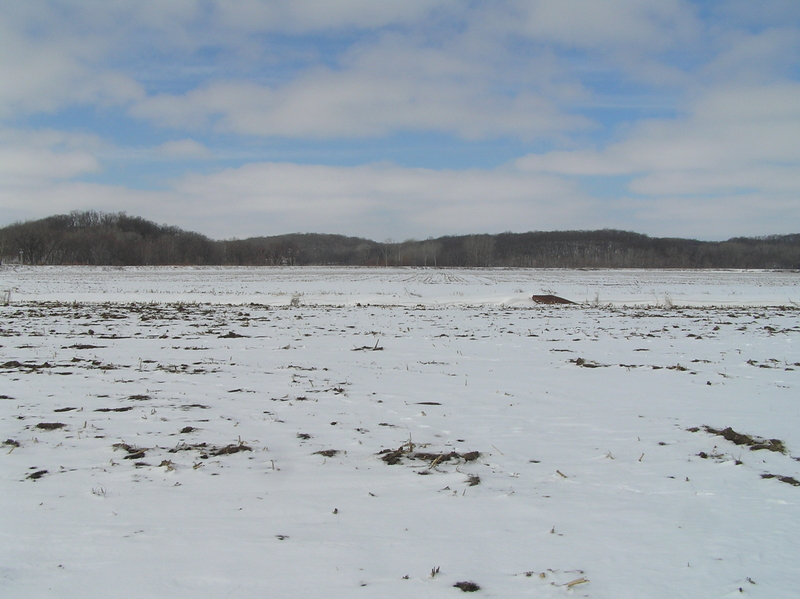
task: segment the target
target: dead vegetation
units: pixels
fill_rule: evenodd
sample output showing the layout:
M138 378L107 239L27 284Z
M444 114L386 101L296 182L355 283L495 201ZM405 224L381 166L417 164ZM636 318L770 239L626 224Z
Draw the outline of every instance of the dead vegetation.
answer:
M322 450L315 452L314 451L314 455L321 455L326 458L333 457L339 454L341 452L338 450L333 449L330 449L326 450Z
M74 395L72 399L66 399L71 396L59 396L52 402L56 405L64 405L65 401L79 402L80 412L85 410L86 414L69 414L59 417L65 420L69 426L68 430L78 431L78 439L83 431L79 425L84 422L84 418L89 418L90 424L88 430L92 431L92 417L94 417L94 423L107 428L105 433L111 439L120 439L123 429L114 430L110 427L120 424L126 424L141 418L146 420L148 416L153 423L171 419L173 423L165 425L158 429L159 433L168 434L172 440L166 443L162 440L158 441L156 437L138 437L153 448L142 448L124 443L118 443L113 446L123 452L115 455L115 461L120 462L125 459L125 464L131 471L134 465L138 467L151 466L142 461L146 456L153 466L156 464L169 470L176 470L176 464L167 459L161 461L161 457L173 457L178 463L187 462L187 471L193 459L195 463L195 469L203 464L198 460L205 460L211 457L230 455L243 452L253 452L253 448L241 442L216 446L209 443L182 443L171 449L167 449L175 443L174 436L176 431L180 428L179 434L186 435L200 431L204 433L184 438L186 441L201 440L207 431L211 435L217 426L213 423L217 416L219 394L215 391L206 393L203 389L186 395L172 394L169 387L143 383L147 375L138 373L153 371L153 367L142 366L142 364L156 364L154 360L143 360L139 359L139 372L132 374L116 374L116 379L137 379L135 380L124 380L119 382L132 384L127 391L118 391L119 387L93 390L91 394L86 394L87 399L73 399L80 396ZM474 467L464 467L462 463L474 462L480 458L482 454L477 451L459 452L446 445L437 444L432 447L422 444L415 445L410 441L398 447L395 445L399 431L384 430L386 431L375 431L386 436L362 437L365 442L366 455L373 454L372 460L378 457L388 465L405 465L410 466L421 474L434 474L448 471L452 474L454 470L462 476L460 478L454 475L452 480L461 481L457 483L460 487L468 486L476 486L482 484L481 477L476 474L470 474L459 470L459 465L464 470L478 469ZM284 388L279 385L259 387L254 384L250 386L259 391L245 390L241 388L232 388L242 384L243 379L227 381L223 379L220 383L222 390L229 389L228 393L241 394L234 399L240 402L245 399L243 393L260 393L262 399L267 400L263 403L269 404L277 410L283 410L280 414L285 417L292 424L284 426L284 431L288 430L289 437L295 437L295 426L313 426L310 421L292 420L287 414L292 410L306 410L310 413L318 406L311 403L326 401L325 393L330 396L344 394L344 387L331 387L332 381L340 380L335 378L331 379L323 378L327 376L338 376L338 374L325 375L321 374L329 369L310 366L296 366L290 365L285 368L299 371L296 378L291 379L291 385L299 386ZM442 393L427 393L416 390L407 394L398 393L396 397L382 395L378 393L372 394L382 399L370 400L375 402L376 406L384 402L393 410L385 413L376 413L376 419L372 422L377 422L379 417L396 419L397 425L389 422L379 422L378 427L394 428L407 427L405 415L417 416L421 408L414 406L438 406L443 405L438 401L414 401L418 399L424 399L428 398L439 399L446 397L445 402L449 408L458 409L460 403L454 400L452 396ZM360 459L359 449L352 449L349 454L343 450L331 449L322 449L318 451L313 451L319 447L342 446L352 447L344 444L348 441L339 436L330 437L328 433L320 427L306 429L315 434L303 433L296 433L296 440L293 438L293 448L297 450L297 446L303 446L299 453L305 453L305 459L312 459L309 454L322 456L326 458L332 458L343 453L346 461L348 455L353 459ZM777 439L768 439L739 433L730 428L716 429L708 426L704 426L688 430L695 432L703 431L711 435L720 436L734 444L746 446L753 450L767 449L769 451L785 454L787 450L784 443ZM19 370L23 373L37 373L43 368L52 368L51 364L47 362L41 364L23 361L21 357L17 356L20 361L7 362L0 368L0 372L3 372L2 368ZM334 430L334 434L345 434L353 430L361 434L368 432L366 429L358 428L353 429L356 423L351 423L346 412L337 412L326 416L325 421L318 424L327 424L328 418L335 418L340 419L340 427ZM485 479L482 488L475 491L475 495L481 496L484 490L493 492L498 487L497 478L487 473L495 471L488 468L481 468L480 470ZM660 356L663 366L651 368L663 368L686 373L689 369L678 364L674 366L667 366L667 364L675 364L679 358L685 363L689 363L689 357L671 355L667 357ZM760 478L767 479L776 479L780 482L794 486L800 486L800 481L791 476L784 476L768 473L763 473ZM574 365L585 368L599 368L613 366L617 364L603 364L582 358L578 358L570 361ZM48 474L48 470L29 471L28 475L24 469L31 462L27 462L18 472L22 475L27 474L25 478L35 481ZM455 343L457 338L463 337L469 339L481 339L480 334L475 335L470 328L469 334L457 334L451 330L449 334L440 335L449 339L448 343ZM474 592L480 590L480 586L470 581L463 581L452 585L464 592ZM115 419L109 416L98 416L91 412L100 412L104 413L113 412L125 412L132 411L134 407L139 408L133 414ZM53 435L39 435L42 442L48 442L44 439L52 440L54 445L65 438L63 434L54 433ZM67 426L62 423L41 423L35 428L46 430L54 430ZM244 420L226 407L223 414L226 421L237 422L233 426L238 424L237 420ZM377 343L353 349L352 351L381 351L385 349ZM77 362L75 368L87 368L89 363L98 368L102 368L102 362L82 360ZM191 417L200 418L205 415L197 412L191 413L181 412L181 410L189 411L194 409L207 410L211 415L208 420L192 420ZM510 335L514 334L525 336L525 331L516 330L520 327L507 326L508 330L500 329L501 333ZM706 457L730 460L730 456L714 451L704 455L701 451L701 457ZM269 434L276 435L274 439L270 437L270 444L279 447L280 431L275 426ZM112 401L123 405L119 407L103 407L97 408L97 404L88 403L95 397L110 398L99 400L99 405L113 405ZM270 424L284 422L274 413L265 411L262 413L270 415L270 419L264 418L264 421ZM578 578L563 585L568 590L574 586L589 582L584 578ZM703 370L702 364L712 363L710 360L692 360L691 367ZM193 423L211 421L211 424L199 424L205 429L199 429L192 426L186 426L180 429L187 420ZM9 439L4 443L7 450L12 450L16 447L20 447L19 442ZM93 346L77 344L69 348L79 350L86 349L98 349L102 346ZM218 363L225 367L233 364L233 358L227 359L227 353ZM236 438L236 433L230 434L226 433L224 437L211 438L217 441L230 440ZM569 338L580 337L579 333L570 332L565 339L558 339L559 342L569 343ZM187 350L196 350L204 349L193 345L193 347L172 347L172 351ZM571 349L562 349L550 351L572 351L574 355L581 355L577 346L571 345ZM431 360L418 363L425 365L445 365L442 361ZM574 376L581 374L573 369L561 365L565 364L561 359L558 367L565 368ZM55 410L49 409L56 412L72 412L78 409L73 407L59 408ZM152 404L138 404L133 402L145 402L155 398L164 399L163 404L157 401ZM142 354L133 354L133 358L126 356L121 360L135 363L137 355L145 355L143 351ZM49 485L66 477L52 477L42 484ZM219 464L227 460L219 459L210 464L206 462L207 470L211 470L215 464ZM431 409L424 408L429 412L429 419L431 414L437 414L442 411L449 412L451 410ZM375 360L379 356L371 357L362 353L360 360ZM109 377L113 376L95 370L91 375L95 377L104 375ZM182 401L206 401L208 405L196 403L182 404ZM724 449L726 445L717 440L712 441L706 440L709 446L716 442ZM177 456L167 456L166 453L173 454L189 451L194 453ZM223 400L226 406L234 405L234 401L228 401L229 396L225 396ZM542 308L542 312L553 313L564 312L556 308L551 311ZM542 337L554 337L559 336L554 332L546 334L542 332ZM645 365L621 365L630 368L645 368ZM375 454L376 448L388 446L392 447ZM132 395L127 394L134 391L146 391L151 395L141 393ZM135 475L142 480L146 479L146 473L139 473ZM240 458L231 458L228 462L248 459L244 456ZM238 335L222 335L220 339L233 338ZM345 352L356 343L352 344L345 344L343 348ZM260 434L248 431L241 434L254 435L250 439ZM31 446L29 444L26 436L24 450L28 450ZM282 398L269 397L269 394L280 395L287 393ZM15 394L19 394L25 401L24 393L14 390ZM103 441L102 445L107 449L110 441ZM15 458L24 451L15 451L13 457ZM631 351L650 351L649 349L639 348ZM360 396L358 392L352 392L357 401ZM445 443L445 440L449 435L442 435L441 443ZM177 371L179 367L170 367L169 372ZM7 372L7 376L18 376L20 374ZM235 347L238 343L227 343L226 346ZM56 358L47 354L51 362L55 362ZM289 402L297 402L298 406L293 408ZM430 484L434 479L420 479ZM190 367L181 364L180 369L185 370ZM566 478L560 471L556 471L556 475ZM457 346L466 353L465 345ZM758 364L760 368L767 368L760 361ZM303 442L314 438L313 444ZM242 464L251 464L256 462L241 461ZM29 487L34 490L41 489L41 486ZM36 422L35 416L25 416ZM593 354L599 357L605 355L598 352ZM237 356L235 361L246 363ZM259 404L259 409L252 412L256 414L263 406ZM792 493L787 488L783 488L783 492ZM154 416L156 407L159 411L158 416ZM20 432L15 433L11 431L7 434L26 434ZM11 399L7 396L0 396L0 399ZM775 470L785 472L790 469L782 470L776 467ZM754 483L756 485L768 485L769 483ZM172 420L176 415L179 424ZM464 439L457 439L460 444L464 443ZM241 376L241 371L236 371L236 376ZM582 373L585 376L591 376L592 373ZM88 432L83 435L85 439L89 437ZM168 412L168 408L174 411L172 415ZM538 463L538 460L530 460L531 463ZM467 497L471 494L473 490L468 490ZM765 375L771 373L767 371L761 371ZM597 374L606 374L610 371L605 371ZM757 365L748 360L747 364ZM55 468L53 474L60 473ZM352 383L339 383L340 386ZM211 333L202 332L201 334L210 335ZM551 325L554 331L557 325ZM669 335L657 335L664 338ZM335 366L331 365L331 369L335 371ZM438 369L444 373L447 369ZM441 487L445 483L441 483L436 486ZM738 358L740 363L745 358ZM101 396L100 392L109 393ZM277 450L274 455L281 455ZM130 428L124 430L129 434ZM195 308L189 307L187 312ZM151 405L155 406L151 413ZM648 334L649 338L656 335ZM41 356L36 362L42 361ZM214 345L212 340L208 345ZM583 355L593 355L587 352ZM57 364L63 364L60 359ZM280 404L270 402L285 402ZM331 422L331 425L336 425L336 422ZM274 462L272 469L276 470ZM571 472L570 477L576 476ZM314 375L308 373L316 371ZM677 373L674 377L681 377ZM244 431L244 427L242 427L239 431ZM149 338L156 339L155 335ZM452 582L451 578L446 585ZM539 335L526 335L536 337ZM417 359L418 355L411 358ZM374 425L369 427L374 430ZM506 446L501 446L506 451ZM449 479L448 484L453 484ZM287 537L277 536L282 539ZM365 341L371 341L368 337ZM43 374L51 374L50 371ZM158 443L161 447L155 447ZM333 461L331 467L335 467ZM134 367L122 367L126 368L136 368ZM436 369L425 369L435 371ZM645 373L646 377L651 375ZM729 452L734 450L728 448ZM123 458L118 460L117 456ZM469 385L472 385L472 378ZM484 338L489 338L488 334ZM574 342L580 340L576 338ZM454 371L455 366L451 366ZM662 374L667 374L665 370ZM317 405L322 406L322 402ZM150 427L150 423L145 423ZM428 435L428 439L433 437ZM64 446L68 446L65 441ZM333 512L338 513L338 509ZM451 374L447 376L456 376ZM321 463L322 459L317 461ZM24 437L16 437L22 439ZM782 490L778 487L778 491ZM301 334L302 330L297 335Z
M186 451L196 451L200 452L199 458L204 459L226 455L230 455L246 451L254 451L251 447L247 445L240 440L239 442L220 447L211 445L205 442L190 444L181 442L175 447L168 450L169 453L176 453Z
M454 584L453 586L459 589L464 592L475 592L481 589L479 585L474 582L470 581L461 581Z
M209 455L213 456L229 455L245 451L253 451L252 448L241 442L236 444L232 444L219 448L214 448L209 451Z
M383 461L388 465L395 465L404 464L403 459L411 461L427 462L430 470L440 463L451 462L471 462L476 460L481 456L480 452L476 451L467 452L462 454L454 451L446 453L426 452L415 451L415 446L410 440L396 449L384 449L378 453Z
M730 427L722 429L716 429L706 425L700 427L693 427L686 430L689 432L699 432L701 429L713 435L720 436L727 440L732 442L737 445L742 445L747 446L753 451L765 449L769 451L785 454L788 451L783 441L776 439L767 439L737 432Z
M377 339L376 342L374 346L364 346L353 348L352 351L383 351L383 347L379 346L379 342Z
M119 449L123 450L128 454L122 459L131 460L136 460L144 458L146 453L149 450L145 448L139 448L135 446L122 442L114 444L112 447L116 450Z
M66 425L65 423L55 422L44 422L36 424L37 429L50 431L53 430L57 430L65 427Z
M777 475L768 473L761 474L761 479L776 479L782 482L789 484L793 486L800 486L800 481L799 481L793 477Z
M584 359L585 358L577 358L569 360L569 362L574 364L580 367L589 368L598 368L611 366L607 364L601 364L597 362Z

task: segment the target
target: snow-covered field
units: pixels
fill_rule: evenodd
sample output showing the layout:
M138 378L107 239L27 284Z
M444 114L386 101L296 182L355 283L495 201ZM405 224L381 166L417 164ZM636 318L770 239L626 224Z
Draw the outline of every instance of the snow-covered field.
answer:
M433 598L462 596L456 583L476 583L476 596L632 598L797 597L800 539L800 274L787 272L585 271L373 269L10 268L0 269L0 291L11 290L11 304L0 308L0 486L0 596L18 598L217 597ZM573 306L538 306L529 297L550 292L581 303Z
M363 304L405 306L428 305L444 306L486 305L531 306L530 294L556 294L577 302L623 305L746 305L797 305L800 301L800 272L778 271L535 270L529 269L320 268L172 267L7 267L0 267L0 291L11 290L13 299L20 301L167 302L257 303L268 305L286 305L295 297L305 305L336 306Z

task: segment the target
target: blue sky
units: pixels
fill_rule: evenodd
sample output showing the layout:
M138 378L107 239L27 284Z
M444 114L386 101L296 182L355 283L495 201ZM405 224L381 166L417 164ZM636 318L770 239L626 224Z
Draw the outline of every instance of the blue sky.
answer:
M708 239L800 232L800 1L788 0L690 2L681 0L121 0L0 0L0 224L79 210L119 211L200 232L217 239L297 232L341 233L379 240L504 231L617 228L654 235Z

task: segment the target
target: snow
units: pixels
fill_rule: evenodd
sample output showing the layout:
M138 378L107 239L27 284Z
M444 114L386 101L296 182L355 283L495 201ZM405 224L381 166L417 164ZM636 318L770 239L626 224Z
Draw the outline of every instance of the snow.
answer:
M492 269L298 267L7 267L0 267L0 290L10 290L17 301L80 301L126 302L130 300L164 302L185 301L223 303L258 303L268 305L287 305L294 296L304 304L337 306L362 304L404 306L427 305L531 305L530 295L552 293L574 301L607 305L790 305L800 301L800 274L796 271L735 271Z
M0 514L0 595L8 597L297 597L459 597L458 581L475 581L483 597L796 597L800 487L784 482L800 478L798 274L789 272L579 271L292 268L287 269L8 267L0 272L0 289L12 289L11 304L0 308L1 419ZM704 425L784 442L787 453L748 449L705 430ZM584 304L542 307L529 300L530 294L553 293ZM387 465L386 451L398 451L401 464ZM442 455L439 459L413 459L414 453ZM64 424L53 430L39 428L41 423Z

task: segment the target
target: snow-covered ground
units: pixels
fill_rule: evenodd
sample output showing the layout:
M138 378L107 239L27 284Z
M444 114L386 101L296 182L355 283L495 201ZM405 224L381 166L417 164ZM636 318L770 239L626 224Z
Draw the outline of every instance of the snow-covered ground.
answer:
M310 269L98 269L53 267L0 270L0 290L12 289L10 305L0 307L0 499L0 596L20 598L236 597L431 598L462 596L455 583L475 582L477 596L630 598L795 597L800 576L800 373L799 273L759 272ZM584 304L572 306L536 306L528 297L550 292Z
M165 302L185 301L223 303L257 303L269 305L286 305L294 296L307 305L354 305L358 304L407 306L424 305L531 305L530 294L555 294L577 302L623 305L788 305L800 303L800 271L568 270L530 269L474 269L275 267L20 267L0 267L0 291L12 290L12 297L20 301L30 300L127 302L131 300Z

